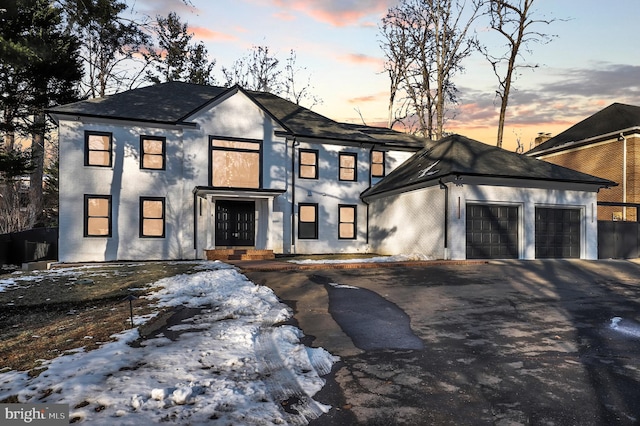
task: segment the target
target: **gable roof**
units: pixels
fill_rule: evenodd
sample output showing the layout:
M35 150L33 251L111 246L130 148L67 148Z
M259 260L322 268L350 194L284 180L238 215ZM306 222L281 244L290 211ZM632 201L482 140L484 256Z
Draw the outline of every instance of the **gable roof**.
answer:
M51 108L47 112L54 114L172 124L189 124L189 117L216 100L235 91L241 91L282 126L286 134L294 136L370 143L409 148L416 150L424 146L422 140L414 136L387 129L364 126L358 126L337 122L271 93L244 90L236 86L229 88L191 84L182 82L168 82L115 94L104 98L87 100Z
M619 103L615 103L609 106L576 124L563 132L528 151L525 155L539 155L557 151L597 141L597 139L609 138L616 135L616 133L623 133L632 129L640 130L640 107Z
M362 193L362 197L366 198L392 191L410 190L408 188L434 185L445 177L476 176L559 182L590 184L602 187L618 185L614 182L589 175L509 151L458 135L454 134L432 143L414 155L375 185Z

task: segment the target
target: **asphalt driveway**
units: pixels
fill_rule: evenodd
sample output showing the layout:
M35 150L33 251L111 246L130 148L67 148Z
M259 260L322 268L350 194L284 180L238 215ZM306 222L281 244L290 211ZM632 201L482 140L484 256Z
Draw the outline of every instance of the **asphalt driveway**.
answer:
M308 345L321 346L341 358L322 392L315 398L335 408L311 424L324 425L368 424L373 425L591 425L640 424L640 265L627 261L508 261L480 264L360 269L266 272L244 272L254 282L270 286L279 297L293 308L298 325L309 337Z

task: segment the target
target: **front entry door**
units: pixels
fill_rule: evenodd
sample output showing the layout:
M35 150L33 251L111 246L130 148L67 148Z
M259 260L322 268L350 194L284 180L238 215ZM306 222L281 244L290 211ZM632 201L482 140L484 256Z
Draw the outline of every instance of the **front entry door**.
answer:
M216 202L216 223L215 246L255 246L255 202L251 201L234 201L220 200Z

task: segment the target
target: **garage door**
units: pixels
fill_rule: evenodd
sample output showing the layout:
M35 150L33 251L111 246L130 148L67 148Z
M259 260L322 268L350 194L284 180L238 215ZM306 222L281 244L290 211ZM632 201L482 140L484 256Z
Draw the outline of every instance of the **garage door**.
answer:
M518 206L513 206L467 204L466 209L466 259L507 259L518 258Z
M580 258L580 233L581 228L580 213L580 209L546 208L536 207L535 240L535 254L536 258Z

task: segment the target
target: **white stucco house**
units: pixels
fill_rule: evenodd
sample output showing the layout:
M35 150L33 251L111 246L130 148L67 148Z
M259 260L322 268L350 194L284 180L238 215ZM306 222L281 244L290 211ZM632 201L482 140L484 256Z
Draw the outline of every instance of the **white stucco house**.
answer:
M374 252L387 254L420 253L442 259L484 258L597 257L596 192L615 183L455 136L427 144L412 136L382 128L339 123L269 93L171 82L53 108L48 113L59 125L60 188L59 255L60 262L140 260L202 259L210 249L247 248L290 254ZM542 223L569 224L559 242L550 229L541 230Z
M282 253L369 252L366 204L361 201L360 194L424 145L418 138L385 129L339 123L269 93L249 92L238 87L226 88L172 82L133 90L101 99L88 100L54 108L49 113L59 125L60 189L59 260L63 262L153 259L202 259L207 248L248 247Z

